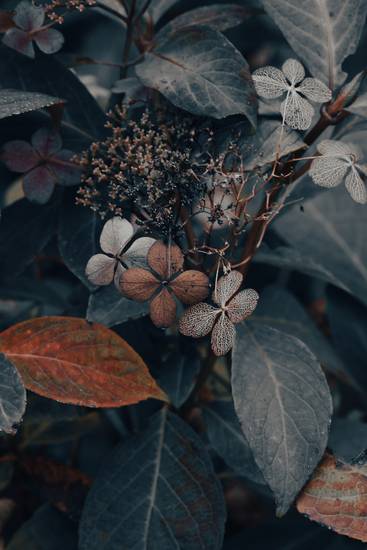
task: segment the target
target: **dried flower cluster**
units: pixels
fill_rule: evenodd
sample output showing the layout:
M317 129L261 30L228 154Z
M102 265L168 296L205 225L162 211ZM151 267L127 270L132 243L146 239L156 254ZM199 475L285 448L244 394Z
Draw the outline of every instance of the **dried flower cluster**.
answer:
M137 119L129 118L128 108L118 108L110 114L107 126L112 135L103 141L93 143L89 150L85 152L79 161L84 170L81 186L78 191L77 203L87 206L100 214L103 219L108 215L124 215L128 212L134 212L142 224L165 234L171 233L176 224L181 206L191 208L204 195L206 188L205 182L199 175L199 165L195 160L197 130L193 127L191 119L172 115L159 120L147 109L136 115Z
M45 4L44 8L48 18L52 21L62 24L64 21L64 17L57 10L61 9L65 10L76 10L82 13L86 7L91 7L96 4L96 0L51 0Z

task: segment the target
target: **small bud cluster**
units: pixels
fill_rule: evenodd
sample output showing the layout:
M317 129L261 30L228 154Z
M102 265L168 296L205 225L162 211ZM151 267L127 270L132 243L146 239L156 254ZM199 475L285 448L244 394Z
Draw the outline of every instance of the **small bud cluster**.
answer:
M89 207L103 218L112 215L125 215L127 211L135 213L144 225L164 235L175 230L178 223L179 210L183 206L190 210L206 194L206 180L200 174L200 164L198 150L198 135L200 131L194 128L192 119L166 112L153 115L148 108L138 114L132 115L128 107L118 108L110 113L107 127L112 134L106 139L92 144L89 150L83 153L79 161L84 170L81 186L78 191L77 203Z
M56 11L60 8L70 10L76 10L82 13L86 7L91 7L96 4L96 0L51 0L45 4L44 8L47 16L49 20L62 24L65 18Z

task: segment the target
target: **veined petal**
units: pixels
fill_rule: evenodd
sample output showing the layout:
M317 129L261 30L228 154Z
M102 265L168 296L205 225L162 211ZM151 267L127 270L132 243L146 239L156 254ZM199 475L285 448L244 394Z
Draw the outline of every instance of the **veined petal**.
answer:
M286 124L293 129L304 130L308 129L311 125L314 113L314 109L308 101L304 99L296 92L291 92L281 104L281 112L284 117Z
M142 237L135 240L132 244L124 253L122 257L123 262L130 267L142 267L147 265L147 255L152 245L156 242L154 238L148 237Z
M14 172L24 173L32 169L38 165L41 159L31 145L27 142L19 140L15 140L5 143L0 154L0 160L5 163L8 169Z
M353 166L348 175L345 182L346 187L352 198L356 202L362 204L367 204L367 191L366 186L359 173L357 169Z
M239 289L243 281L243 275L238 271L234 270L222 276L219 280L213 292L212 298L215 303L222 307L225 306L228 301Z
M4 35L2 41L5 45L15 50L20 53L29 57L33 59L35 56L35 52L32 40L28 32L26 32L18 28L10 28Z
M175 295L182 303L191 305L203 300L208 296L209 290L209 279L204 273L196 270L186 270L170 282L169 286Z
M124 295L129 298L136 301L143 302L149 300L158 289L160 285L160 281L149 271L142 268L132 268L125 271L120 275L119 288Z
M282 65L282 70L285 76L289 82L293 85L295 85L302 81L305 77L305 72L304 68L300 62L294 59L289 59Z
M346 157L347 160L349 160L350 156L354 154L351 147L347 144L343 142L334 140L322 140L317 146L318 152L324 156L337 157Z
M332 97L332 94L330 90L324 83L317 79L313 78L305 78L301 84L297 88L297 92L301 93L310 100L320 103L324 103L330 101Z
M62 146L62 140L60 134L56 131L46 127L42 127L33 134L31 139L32 145L37 152L43 157L48 157L60 151Z
M179 247L174 243L167 245L161 241L156 241L150 249L147 256L147 260L150 267L164 280L168 280L176 273L182 269L184 261L183 255Z
M228 304L227 309L227 313L229 318L232 323L237 323L242 321L252 314L256 307L259 297L258 293L253 289L245 289L237 294Z
M255 70L252 76L256 90L259 96L266 98L276 98L281 96L288 88L288 84L282 71L272 66L267 66Z
M119 254L122 249L131 238L134 232L132 224L127 220L120 217L116 216L106 222L101 233L100 240L100 245L103 251L110 254L115 255Z
M211 341L211 346L213 351L215 355L220 356L226 355L232 348L234 344L235 336L235 329L233 324L225 314L223 311L215 324L212 332Z
M25 175L23 181L23 188L25 196L31 201L41 204L47 203L53 192L56 182L54 174L49 170L47 166L41 166L36 167Z
M323 187L332 188L340 184L344 179L350 167L346 161L339 158L327 156L322 156L313 160L309 173L314 183Z
M194 305L187 309L182 316L179 322L179 329L182 334L188 336L195 338L203 337L210 333L217 317L222 311L206 303L200 303L195 305Z
M150 315L151 319L155 326L162 328L166 328L170 326L174 323L176 316L176 305L175 301L170 293L167 288L163 288L159 294L153 298L150 304Z
M90 282L96 285L104 286L109 284L113 281L116 262L115 258L111 258L103 254L96 254L91 257L87 264L85 272Z

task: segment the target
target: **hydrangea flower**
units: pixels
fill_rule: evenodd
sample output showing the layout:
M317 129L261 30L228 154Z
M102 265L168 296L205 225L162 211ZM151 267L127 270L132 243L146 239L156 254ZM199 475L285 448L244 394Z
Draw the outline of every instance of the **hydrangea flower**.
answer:
M26 197L33 202L44 204L49 200L57 183L66 186L79 184L81 175L81 168L72 161L74 153L66 149L62 149L62 140L59 133L49 128L41 128L31 137L31 144L25 141L18 140L10 141L4 145L0 154L0 158L11 171L25 174L23 178L23 189Z
M212 299L217 307L211 305L206 303L201 303L194 305L186 310L180 320L179 325L180 332L185 335L197 338L205 336L212 332L211 339L211 346L215 355L220 356L227 354L233 347L235 336L235 324L241 322L251 315L256 307L259 297L256 291L252 289L248 289L238 292L243 282L243 275L238 271L232 271L220 278L213 293Z
M13 19L14 26L6 31L2 41L7 46L31 58L35 57L34 42L41 51L47 54L56 53L62 47L64 40L62 33L57 30L50 28L50 25L44 25L45 15L44 9L40 6L36 6L25 0L16 7Z
M139 265L145 264L147 254L150 248L154 244L155 239L148 237L142 237L132 241L134 233L134 229L131 223L127 220L116 216L109 220L105 223L100 236L100 247L104 253L99 253L92 256L88 262L86 268L86 275L91 283L100 286L109 285L115 279L116 287L122 272L129 267Z
M332 96L331 92L326 85L319 80L314 78L305 78L305 71L301 63L293 59L288 59L283 65L281 70L275 67L269 66L263 67L255 70L252 76L256 90L259 96L268 99L279 98L286 95L286 98L282 101L280 109L282 115L285 123L293 129L304 130L308 129L311 125L314 114L314 108L308 100L318 103L322 103L330 101Z
M357 150L347 144L340 141L330 140L324 140L318 144L317 149L321 156L313 160L309 173L313 181L318 185L329 188L335 187L344 182L347 189L354 201L361 204L367 203L367 193L366 186L360 174L367 175L366 167L358 163L359 158L359 154Z
M186 304L193 304L206 298L209 292L209 279L204 273L194 270L187 270L182 272L184 261L183 255L179 247L174 244L168 246L161 241L157 241L148 251L147 262L152 271L139 268L129 269L120 276L120 289L125 296L136 301L150 301L150 316L154 324L158 327L168 327L174 323L176 316L176 303L174 297Z

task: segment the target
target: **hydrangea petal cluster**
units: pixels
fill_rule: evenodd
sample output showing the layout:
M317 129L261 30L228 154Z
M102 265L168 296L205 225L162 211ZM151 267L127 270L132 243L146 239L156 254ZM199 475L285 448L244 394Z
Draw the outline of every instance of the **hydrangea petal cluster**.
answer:
M114 217L106 222L102 230L100 238L100 246L103 252L93 255L88 262L86 268L86 274L90 282L96 285L101 286L109 285L114 279L117 285L122 272L129 267L145 265L146 257L150 248L154 244L155 239L148 237L142 237L132 241L134 233L134 229L131 223L127 220L120 217Z
M286 124L293 129L306 130L310 127L314 114L314 108L310 102L322 103L330 101L332 96L331 92L324 83L317 79L313 78L305 77L305 70L301 63L293 59L288 59L283 65L281 70L275 67L269 66L257 69L252 75L255 87L259 96L267 99L280 98L285 95L287 95L281 104L280 110Z
M256 291L252 289L248 289L238 292L243 282L243 275L238 271L231 271L229 274L222 276L219 280L213 293L212 299L217 307L211 305L206 303L199 303L187 309L180 320L179 329L182 334L196 338L203 337L212 332L211 339L211 346L215 355L220 356L227 354L233 348L235 337L235 324L241 322L251 315L256 307L259 297Z
M359 158L359 154L356 148L340 141L330 140L324 140L318 144L317 149L321 156L313 160L309 173L314 183L323 187L332 188L337 186L344 182L347 189L353 200L358 203L363 204L367 204L367 188L360 174L366 175L366 170L364 166L358 163Z
M125 296L136 301L150 301L150 316L154 324L158 327L168 327L174 323L176 316L176 303L174 297L186 304L193 304L207 297L209 290L209 280L205 274L196 270L190 270L182 271L184 260L183 254L178 246L174 244L168 246L161 241L157 241L148 251L147 262L151 271L140 268L129 269L120 276L120 289Z

